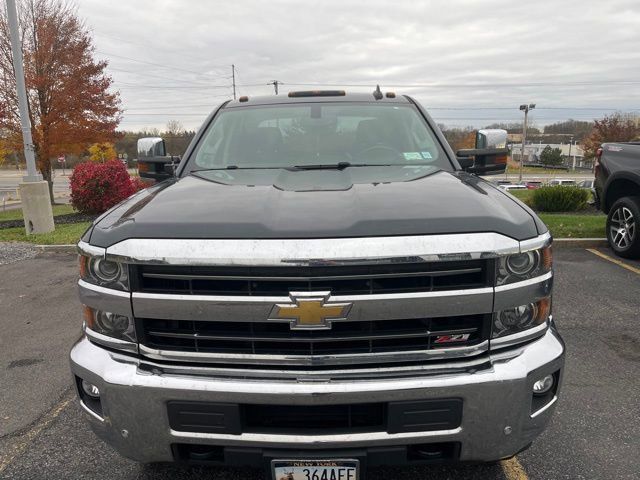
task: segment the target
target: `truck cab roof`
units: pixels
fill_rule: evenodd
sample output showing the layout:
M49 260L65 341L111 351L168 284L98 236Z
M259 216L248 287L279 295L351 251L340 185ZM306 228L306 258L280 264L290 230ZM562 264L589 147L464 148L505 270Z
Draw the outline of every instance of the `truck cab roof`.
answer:
M289 92L288 94L265 96L242 96L235 100L229 102L222 108L252 107L251 106L282 104L311 103L357 102L378 103L412 103L409 97L400 95L396 96L393 92L382 93L382 98L376 98L373 93L349 93L342 90L312 90L308 91L303 91Z

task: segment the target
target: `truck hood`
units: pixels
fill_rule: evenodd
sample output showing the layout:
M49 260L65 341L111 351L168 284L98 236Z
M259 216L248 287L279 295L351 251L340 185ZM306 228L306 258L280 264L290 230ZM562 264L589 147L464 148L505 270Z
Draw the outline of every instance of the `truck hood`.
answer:
M518 240L534 237L547 229L527 207L482 179L460 172L451 173L427 167L390 166L386 167L354 167L341 170L316 170L294 171L282 169L242 170L221 170L192 174L180 179L161 183L138 193L97 219L92 230L85 235L93 245L107 247L128 238L237 238L322 238L496 232Z

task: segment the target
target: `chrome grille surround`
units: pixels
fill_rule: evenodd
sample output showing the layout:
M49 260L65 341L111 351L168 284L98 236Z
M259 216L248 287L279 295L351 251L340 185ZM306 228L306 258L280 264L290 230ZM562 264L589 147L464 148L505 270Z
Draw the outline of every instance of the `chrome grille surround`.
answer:
M551 242L549 233L522 242L495 233L400 237L379 237L360 239L257 240L151 240L131 239L102 250L104 257L137 265L192 266L200 267L233 266L300 267L408 264L440 262L445 271L447 262L458 262L484 260L541 247ZM434 291L408 291L397 293L331 295L332 302L353 302L348 321L365 322L472 315L490 315L494 308L494 300L502 306L517 298L518 283L501 293L489 284L475 288ZM155 348L143 341L139 346L139 353L154 360L226 365L263 365L305 367L374 365L379 366L412 362L474 357L489 350L488 329L470 345L418 350L317 355L236 353ZM288 297L267 295L222 295L139 292L134 288L130 298L133 313L138 320L137 329L142 332L141 318L195 322L266 322L273 304L288 301ZM100 248L79 243L79 251L89 249L94 256ZM533 278L522 289L537 288Z

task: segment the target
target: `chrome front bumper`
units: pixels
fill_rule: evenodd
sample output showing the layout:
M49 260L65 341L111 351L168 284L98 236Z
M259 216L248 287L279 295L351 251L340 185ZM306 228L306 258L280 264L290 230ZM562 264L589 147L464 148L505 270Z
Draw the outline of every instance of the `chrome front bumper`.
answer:
M564 359L564 344L552 324L544 336L526 345L483 355L484 363L471 373L450 373L440 369L432 374L360 380L291 381L274 379L246 379L187 374L183 371L173 373L169 368L155 369L151 364L132 356L114 353L97 346L84 337L73 348L70 354L72 372L78 377L97 385L101 393L103 413L102 418L83 405L94 431L123 455L141 462L174 461L171 445L177 443L282 450L337 451L344 449L395 446L436 442L461 442L460 461L490 461L512 456L530 444L545 428L554 409L557 396L537 411L531 412L533 382L544 376L558 371L561 382ZM455 429L424 432L387 433L383 432L315 435L265 434L260 433L222 434L180 432L170 429L166 402L173 400L253 404L320 405L453 398L461 398L464 402L461 426Z

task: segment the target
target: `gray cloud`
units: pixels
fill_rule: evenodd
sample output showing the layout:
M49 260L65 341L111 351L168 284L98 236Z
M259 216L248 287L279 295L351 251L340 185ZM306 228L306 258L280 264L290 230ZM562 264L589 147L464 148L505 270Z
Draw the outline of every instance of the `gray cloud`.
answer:
M102 0L79 0L79 13L94 32L98 56L110 60L109 70L122 94L125 113L122 128L163 127L168 119L177 119L190 128L196 128L213 106L230 96L231 63L238 67L238 93L250 95L272 94L273 88L265 84L274 78L284 82L282 92L304 88L293 84L333 84L351 90L370 91L376 83L400 93L409 93L429 107L434 118L441 123L479 126L496 120L519 121L518 104L535 101L539 108L532 115L533 122L541 125L565 118L592 119L610 111L640 109L640 7L636 0L582 1L577 0L522 2L495 0L422 1L312 2L288 1L210 1L144 0L112 2L106 6ZM121 57L128 57L164 66L150 65Z

